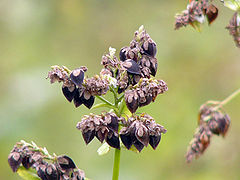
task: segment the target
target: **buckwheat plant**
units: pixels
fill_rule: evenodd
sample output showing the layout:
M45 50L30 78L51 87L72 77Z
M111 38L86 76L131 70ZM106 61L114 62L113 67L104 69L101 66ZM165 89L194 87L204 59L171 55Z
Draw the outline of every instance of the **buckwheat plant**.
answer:
M63 82L62 89L63 94L69 102L73 102L76 108L83 105L90 109L103 108L107 109L100 114L91 113L83 116L81 122L77 122L77 129L81 131L84 140L87 146L95 137L103 144L98 150L99 155L105 154L111 149L115 149L113 173L112 179L117 180L119 175L120 153L122 149L132 150L137 152L141 152L143 148L149 145L155 150L160 142L162 133L166 133L166 129L155 122L154 118L146 113L136 113L139 107L146 106L155 101L158 95L163 93L168 90L167 84L162 80L158 80L154 78L157 72L158 63L156 58L157 48L156 44L145 30L142 25L135 33L134 37L129 46L121 48L118 59L115 49L110 47L108 53L103 55L101 62L103 67L100 73L90 78L85 75L87 71L87 67L83 66L70 71L66 66L52 66L52 70L49 72L48 77L52 83L57 82ZM111 102L103 96L110 92L113 96L113 102ZM100 100L100 104L93 105L96 98Z
M190 25L198 31L201 31L201 26L206 20L207 19L209 25L213 23L213 21L217 18L218 14L218 8L214 5L213 4L213 0L189 0L187 7L186 11L185 9L181 14L176 14L175 28L176 30L184 26L185 27L190 24ZM227 7L235 12L232 18L226 28L227 29L229 30L230 35L232 35L235 43L238 48L240 48L240 0L219 0L225 5L223 6Z
M193 159L194 157L197 158L201 155L202 155L209 145L210 143L211 137L214 135L220 135L224 137L225 137L230 125L230 117L226 113L223 108L224 104L225 105L233 99L238 95L240 94L240 89L238 89L232 94L224 100L222 101L208 101L200 107L200 109L198 121L198 128L197 128L193 138L189 145L187 152L186 157L187 162L190 163Z
M70 180L68 179L75 180L86 180L84 172L77 167L71 158L65 155L57 156L56 154L50 155L46 148L42 148L38 146L33 142L32 143L28 143L22 140L19 143L18 141L11 151L8 157L8 162L13 172L17 172L19 176L26 180L40 180L38 179L47 180Z

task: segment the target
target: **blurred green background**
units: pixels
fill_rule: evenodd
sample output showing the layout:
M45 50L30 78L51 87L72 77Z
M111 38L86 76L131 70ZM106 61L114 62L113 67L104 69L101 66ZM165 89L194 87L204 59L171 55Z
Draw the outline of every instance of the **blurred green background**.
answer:
M89 110L82 106L77 109L62 96L60 84L50 84L46 77L51 65L65 65L72 69L85 64L88 68L88 77L102 70L100 63L102 55L108 51L109 46L116 48L118 53L121 47L128 45L139 26L143 24L153 40L157 43L158 49L157 57L159 62L159 70L156 76L168 82L169 91L157 98L156 102L144 108L140 108L139 112L147 112L168 130L156 151L146 148L139 154L124 150L121 155L120 174L120 179L156 180L160 179L187 180L207 180L240 179L240 143L239 139L240 123L240 96L224 107L231 117L232 123L226 138L213 137L211 144L203 156L191 164L186 164L184 156L189 142L197 126L197 116L200 105L208 100L222 100L240 86L240 54L227 30L224 28L228 23L233 13L219 3L216 4L220 9L219 17L209 28L206 24L202 33L197 33L190 27L174 31L174 14L186 8L187 0L173 0L169 1L157 0L60 0L0 0L0 9L0 110L0 180L7 180L20 179L16 174L12 173L7 163L7 157L11 149L16 142L22 139L35 142L41 146L46 146L50 153L66 154L73 158L78 167L85 171L86 176L94 180L112 179L113 151L104 156L98 156L96 151L100 144L96 139L86 147L80 132L74 127L84 114L90 114Z

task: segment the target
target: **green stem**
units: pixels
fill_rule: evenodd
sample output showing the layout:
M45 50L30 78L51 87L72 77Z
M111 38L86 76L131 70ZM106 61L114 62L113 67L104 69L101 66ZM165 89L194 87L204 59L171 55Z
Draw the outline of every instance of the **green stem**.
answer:
M215 110L219 109L220 108L228 103L238 95L240 94L240 88L238 89L230 95L225 99L218 104L214 109Z
M95 96L103 102L111 106L115 106L113 104L101 96Z
M119 149L115 149L114 163L113 172L112 180L118 180L119 176L119 172L120 160L120 155L121 151Z

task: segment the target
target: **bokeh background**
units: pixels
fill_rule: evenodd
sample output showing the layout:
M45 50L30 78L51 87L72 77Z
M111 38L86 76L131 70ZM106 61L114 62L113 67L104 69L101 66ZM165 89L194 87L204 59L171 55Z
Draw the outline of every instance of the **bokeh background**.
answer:
M60 84L50 84L46 77L51 65L64 65L72 69L85 64L88 68L88 76L92 76L101 70L101 56L108 51L109 46L116 48L118 53L120 48L129 44L135 31L142 24L157 44L158 48L157 56L159 63L159 70L156 76L168 82L169 91L157 98L156 102L144 108L139 109L139 112L147 112L168 130L156 151L149 148L145 149L139 154L124 150L121 155L120 174L120 179L130 180L134 179L145 180L171 179L175 180L207 180L240 179L240 143L239 139L240 123L240 96L224 107L233 120L226 138L214 137L209 148L201 158L191 164L186 164L184 156L189 142L197 126L197 116L200 105L208 100L222 100L240 86L240 54L228 32L225 28L232 16L233 12L223 7L220 3L216 3L220 10L218 19L209 27L205 25L202 33L197 33L190 27L174 31L174 14L186 8L187 1L183 0L130 0L37 0L0 0L0 128L0 180L16 180L21 178L12 173L7 163L7 157L11 149L16 142L22 139L35 142L41 146L46 146L50 153L66 154L73 158L78 167L84 170L88 178L95 180L111 179L113 160L113 151L104 156L98 156L96 151L101 144L96 140L85 147L80 131L75 128L76 124L84 114L90 114L89 110L82 106L77 109L63 98Z

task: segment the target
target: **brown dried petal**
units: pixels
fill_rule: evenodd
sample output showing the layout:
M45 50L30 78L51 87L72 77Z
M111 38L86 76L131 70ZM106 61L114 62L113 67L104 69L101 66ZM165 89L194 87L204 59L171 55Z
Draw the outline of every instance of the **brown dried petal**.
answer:
M16 172L20 165L22 161L22 157L20 153L16 152L13 152L9 154L8 158L8 162L13 172Z
M76 168L76 167L72 159L69 157L65 155L61 156L58 156L57 160L58 158L58 163L63 170L72 169Z

